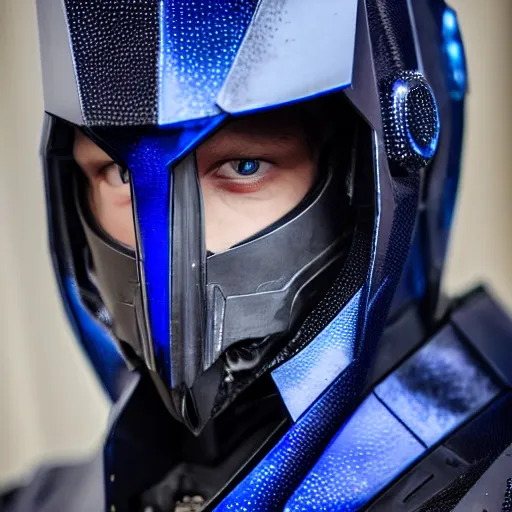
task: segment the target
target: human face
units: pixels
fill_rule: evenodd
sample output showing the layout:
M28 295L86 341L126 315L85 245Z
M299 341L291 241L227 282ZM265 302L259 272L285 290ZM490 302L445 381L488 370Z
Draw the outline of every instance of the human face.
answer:
M283 111L271 112L232 121L200 145L196 152L197 163L204 204L206 249L212 252L221 252L257 233L282 217L300 203L315 181L317 152L305 130L297 112L291 108ZM128 173L115 164L109 156L77 129L73 148L74 157L88 178L90 208L99 225L113 238L132 249L135 245L135 235Z

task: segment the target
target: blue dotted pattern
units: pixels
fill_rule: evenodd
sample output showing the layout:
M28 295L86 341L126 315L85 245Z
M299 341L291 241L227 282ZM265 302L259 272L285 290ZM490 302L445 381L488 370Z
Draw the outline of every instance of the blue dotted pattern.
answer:
M263 459L214 510L218 512L228 511L233 512L273 512L283 509L292 492L296 489L337 431L341 415L348 407L353 405L352 399L362 382L360 369L349 366L342 376L326 392L290 429L269 453Z
M440 127L440 121L437 112L437 106L432 92L425 88L416 88L410 91L408 99L408 111L405 117L407 125L407 132L410 144L418 154L427 159L432 158L436 151L438 146Z
M385 141L389 159L393 162L410 171L416 171L426 166L437 150L439 140L440 128L439 112L433 92L423 76L417 72L403 71L389 78L382 89L381 99Z
M353 67L358 0L324 0L315 3L313 13L311 0L261 0L230 72L218 97L218 105L228 113L246 113L280 104L289 103L346 87L351 84Z
M294 357L283 364L271 373L285 404L293 420L297 420L349 364L353 358L356 339L359 333L360 325L359 320L362 290L359 290L356 294L328 326L308 345Z
M231 67L258 4L258 0L65 0L66 11L80 98L85 122L88 126L153 125L157 123L162 125L211 116L219 113L216 98Z
M327 511L355 511L362 507L422 454L483 408L499 394L500 388L489 375L482 364L460 340L452 327L448 326L403 364L375 389L334 437L332 442L287 503L286 512L310 510Z
M315 510L327 512L356 511L424 452L424 447L379 401L372 393L361 405L356 412L340 430L329 447L299 488L291 497L284 510L286 512Z
M447 327L432 340L376 387L375 393L404 424L406 424L429 448L497 396L501 389L482 367L480 362L470 353L465 348L456 335L452 327Z
M159 91L158 122L161 125L213 115L219 112L216 102L217 96L231 67L256 8L257 0L160 0L160 11L161 38L159 54L159 70L158 87Z

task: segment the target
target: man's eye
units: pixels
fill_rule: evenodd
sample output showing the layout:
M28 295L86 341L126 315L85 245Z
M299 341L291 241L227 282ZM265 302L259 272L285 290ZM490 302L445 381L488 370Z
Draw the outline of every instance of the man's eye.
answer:
M256 159L244 159L242 160L233 160L225 163L219 168L216 174L220 177L230 179L250 178L251 177L257 178L262 176L270 169L271 165L270 163Z
M242 176L250 176L254 174L259 171L260 165L260 160L240 160L231 162L233 168L236 172Z
M117 188L129 183L130 179L129 172L128 170L123 168L117 164L113 163L104 169L104 173L105 179L110 186Z

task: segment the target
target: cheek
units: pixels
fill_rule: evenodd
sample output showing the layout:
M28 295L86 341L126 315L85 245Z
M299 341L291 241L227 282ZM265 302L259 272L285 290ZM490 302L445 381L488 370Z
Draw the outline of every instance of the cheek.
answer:
M214 179L207 177L201 180L205 212L205 232L207 249L213 252L219 252L227 249L262 230L278 220L298 205L305 196L312 186L315 178L314 164L308 161L308 164L290 169L271 170L268 177L257 191L249 193L236 193L224 188Z
M101 183L92 189L90 199L92 210L97 221L104 231L117 241L132 248L135 248L135 232L133 222L133 215L130 194L112 188Z

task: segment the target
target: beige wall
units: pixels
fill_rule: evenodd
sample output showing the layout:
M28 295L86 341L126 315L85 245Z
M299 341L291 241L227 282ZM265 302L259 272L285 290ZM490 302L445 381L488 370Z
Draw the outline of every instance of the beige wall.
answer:
M510 91L512 80L512 0L452 0L451 4L457 9L462 27L469 64L470 93L467 108L467 122L463 166L463 176L456 216L449 263L446 276L446 284L449 291L462 290L469 282L482 281L490 282L498 296L512 307L512 102Z
M46 457L59 458L91 450L99 441L106 420L107 404L100 390L72 337L57 298L47 248L42 176L39 166L38 152L43 106L39 73L36 20L33 0L0 0L0 286L0 481L11 479Z
M0 0L0 483L12 479L43 459L73 456L92 450L100 440L106 419L107 403L80 352L73 341L56 296L46 245L46 233L42 182L37 153L42 111L34 0ZM463 289L469 282L481 279L491 283L501 297L512 307L512 177L509 163L512 159L512 120L509 88L512 81L511 37L512 5L511 0L453 0L464 28L471 73L471 95L469 101L464 175L446 284L450 291Z

